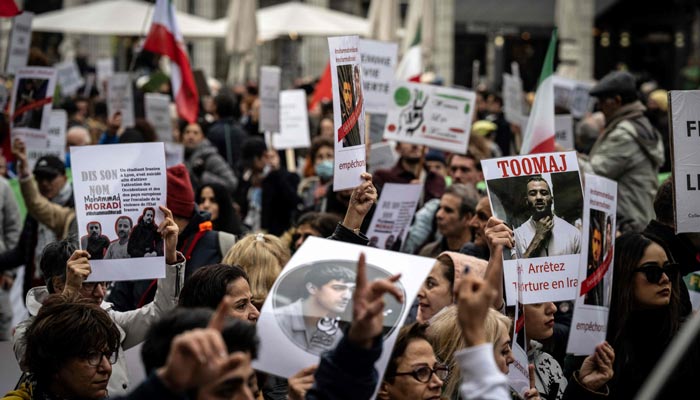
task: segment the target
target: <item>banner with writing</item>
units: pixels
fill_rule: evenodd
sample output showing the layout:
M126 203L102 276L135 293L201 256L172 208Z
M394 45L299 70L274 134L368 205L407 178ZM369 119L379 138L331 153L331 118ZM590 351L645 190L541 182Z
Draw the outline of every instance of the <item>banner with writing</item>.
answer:
M524 103L523 88L522 79L518 76L505 73L503 75L503 97L504 105L503 109L506 120L511 123L520 125L521 121L521 116L525 114L523 105Z
M332 83L335 152L334 153L334 171L333 190L338 191L353 188L361 183L361 174L366 171L365 124L365 117L361 65L358 36L328 37Z
M578 355L588 355L593 353L596 346L605 340L612 288L617 199L617 183L609 179L591 174L585 174L585 192L584 197L582 246L584 250L581 254L579 273L580 288L576 297L567 349L567 353Z
M461 154L466 154L476 99L475 93L467 90L430 85L396 81L392 91L392 104L387 117L384 134L384 139L395 140L401 142L412 143Z
M304 90L298 89L296 90L287 90L279 92L279 134L273 133L272 138L273 148L277 150L299 148L310 148L310 143L309 124L307 111L306 94Z
M391 92L390 92L398 57L398 43L361 39L360 42L360 48L362 67L363 87L363 91L365 95L365 111L368 113L387 114L391 100Z
M146 93L144 96L144 107L146 120L154 127L159 141L166 142L173 142L173 126L170 111L170 96L158 93Z
M67 114L65 110L52 110L50 114L49 126L46 139L38 139L29 137L25 138L25 144L27 151L27 161L31 171L33 170L36 163L41 157L48 155L52 155L57 157L64 162L65 158L67 119Z
M693 232L700 232L700 203L697 198L700 193L700 146L700 89L691 91L669 91L669 114L672 119L671 126L672 163L674 186L674 205L676 233Z
M401 247L405 240L408 233L408 229L416 210L422 189L422 185L418 184L404 184L386 183L383 188L369 227L366 235L370 239L369 246L396 251L400 251Z
M574 150L574 138L573 119L572 115L568 114L562 115L555 115L555 142L567 150Z
M100 93L104 93L107 88L107 80L115 73L114 66L114 62L113 58L101 58L96 61L96 75L98 90Z
M19 137L26 139L47 139L52 104L56 81L56 69L47 67L28 67L17 70L15 78L10 106L10 122L12 138Z
M515 246L509 251L504 251L504 276L506 288L506 297L509 305L515 304L519 287L524 304L575 299L578 285L578 267L581 251L581 232L583 201L578 162L575 151L558 153L546 153L482 160L482 166L491 205L494 216L504 221L514 232ZM522 270L522 283L518 286L517 279L518 268Z
M281 71L280 67L274 66L262 66L260 73L260 117L259 128L261 132L270 132L275 133L280 131L280 109L279 105L280 91Z
M110 118L117 112L121 113L122 122L121 127L131 127L135 125L134 108L134 103L131 76L127 73L118 73L111 76L107 79L107 101L108 115Z
M21 68L26 67L28 59L30 46L31 42L32 24L34 13L27 11L23 11L22 14L15 16L12 20L12 29L10 35L9 45L7 49L6 67L4 71L8 74L15 74Z
M77 93L78 89L84 85L84 80L81 75L77 63L74 61L65 61L55 65L57 72L57 82L60 87L61 93L64 96L71 96Z
M112 281L160 278L165 275L164 243L157 229L164 217L158 206L166 204L167 192L165 163L163 143L118 144L107 146L79 146L70 148L76 214L81 248L90 252L92 272L89 281Z

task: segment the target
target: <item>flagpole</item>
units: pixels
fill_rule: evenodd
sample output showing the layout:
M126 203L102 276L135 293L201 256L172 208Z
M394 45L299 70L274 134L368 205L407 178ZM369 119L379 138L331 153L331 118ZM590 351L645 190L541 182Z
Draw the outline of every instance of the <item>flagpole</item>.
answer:
M147 23L151 17L152 11L155 5L149 4L147 11L147 12L143 21L142 26L140 37L140 40L144 38L146 34L146 31L145 33ZM128 71L128 72L132 72L135 66L136 60L138 55L142 50L133 55L132 58Z

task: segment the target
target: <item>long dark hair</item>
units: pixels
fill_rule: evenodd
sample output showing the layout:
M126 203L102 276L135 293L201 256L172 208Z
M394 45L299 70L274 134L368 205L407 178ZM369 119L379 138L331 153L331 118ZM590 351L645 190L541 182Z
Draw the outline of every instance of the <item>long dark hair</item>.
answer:
M654 242L662 247L670 261L673 261L670 253L664 244L656 242L651 238L639 233L629 233L621 236L615 241L614 268L611 303L608 323L607 340L616 351L616 360L625 360L625 339L639 333L631 331L630 316L637 308L634 296L634 270L642 259L645 251ZM671 280L672 290L670 302L665 313L662 326L656 327L650 327L650 329L662 329L664 334L669 341L678 330L680 325L679 314L680 301L679 292L679 279Z
M196 202L199 206L202 200L201 194L206 187L211 188L214 194L215 201L218 205L219 210L217 220L212 220L213 230L226 232L234 234L241 234L240 223L237 224L237 218L233 205L233 201L227 190L221 185L217 183L207 183L200 188L196 194Z

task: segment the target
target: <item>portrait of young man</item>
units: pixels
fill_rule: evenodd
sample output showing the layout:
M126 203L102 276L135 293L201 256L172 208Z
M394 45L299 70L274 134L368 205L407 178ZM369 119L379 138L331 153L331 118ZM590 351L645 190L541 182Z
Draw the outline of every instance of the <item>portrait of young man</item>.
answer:
M281 307L275 310L277 322L282 330L295 344L309 352L318 355L335 347L342 337L343 315L350 304L355 284L356 273L349 268L331 263L313 264L304 276L303 283L305 295L292 303Z

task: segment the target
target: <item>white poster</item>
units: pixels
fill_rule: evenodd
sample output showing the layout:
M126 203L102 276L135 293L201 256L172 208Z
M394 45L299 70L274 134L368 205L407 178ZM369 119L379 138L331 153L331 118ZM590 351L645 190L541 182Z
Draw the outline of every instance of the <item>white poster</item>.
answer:
M335 140L333 189L337 191L353 188L361 184L361 174L366 171L365 124L365 120L362 79L358 36L328 37L332 83Z
M120 112L122 117L122 127L133 127L135 122L134 111L134 103L131 76L127 73L117 73L108 78L107 83L107 100L108 116L111 118L116 112Z
M555 115L555 140L557 144L561 145L564 149L569 150L574 150L574 138L573 119L572 115L568 114L563 115Z
M578 355L590 355L595 351L595 347L605 340L610 303L612 283L617 202L617 182L591 174L585 174L585 193L584 198L582 248L586 250L581 253L579 275L580 289L576 298L567 349L567 353Z
M687 275L684 279L688 288L690 299L692 306L693 311L697 311L700 310L700 273L696 272Z
M46 139L25 138L25 144L27 151L27 159L30 170L33 170L38 159L47 155L54 155L64 162L65 158L66 140L67 118L67 114L65 110L52 110L50 114L50 121Z
M78 89L84 85L84 81L80 73L78 66L75 61L64 61L66 62L59 63L54 66L57 72L57 82L63 96L71 96L77 93Z
M573 117L577 118L581 118L591 111L596 100L589 95L589 91L593 86L592 82L581 81L554 75L553 79L555 100L555 106L563 108L570 111Z
M96 75L98 91L103 94L107 87L107 80L115 73L114 68L114 60L111 58L101 58L96 61Z
M511 252L504 251L504 276L508 305L515 304L518 286L522 292L523 304L570 300L576 297L578 282L578 267L581 251L581 232L583 201L578 163L575 151L563 153L547 153L482 160L482 167L494 216L504 221L514 232L515 245ZM522 285L517 284L517 269L522 269Z
M280 107L279 109L281 71L280 67L274 66L262 66L260 74L260 117L259 128L261 132L271 132L275 133L280 131Z
M507 121L514 124L520 124L520 117L524 114L523 103L524 99L523 94L523 86L522 81L519 76L503 73L503 89L504 111L504 115Z
M404 184L386 183L383 188L369 227L366 235L370 239L369 246L388 250L399 251L407 236L409 227L415 213L422 190L422 184Z
M165 158L167 168L171 167L178 164L184 163L184 154L185 152L184 145L180 143L170 142L164 142Z
M310 148L310 143L309 124L307 111L306 92L300 89L295 90L287 90L279 92L279 134L272 134L272 138L273 148L277 150L285 149L304 148Z
M466 154L469 137L476 99L475 93L467 90L406 82L396 81L392 93L392 105L389 111L385 127L384 138L401 142L412 143L461 154Z
M159 141L166 142L173 142L173 131L172 120L170 114L170 96L158 93L146 93L144 96L144 108L146 120L154 127Z
M697 197L700 192L700 145L700 90L692 91L669 91L670 108L669 113L672 119L671 126L672 162L674 185L674 207L676 226L676 233L691 232L700 232L700 202Z
M92 268L91 281L115 281L159 278L165 276L164 242L157 229L164 217L158 206L166 204L167 190L163 143L153 143L119 144L107 146L79 146L70 148L76 214L81 248L87 250L91 256L90 263Z
M284 268L274 284L262 308L257 327L261 344L258 359L253 362L254 369L284 377L290 377L301 369L317 363L322 352L335 347L352 321L352 295L355 282L356 266L360 253L365 253L368 281L385 278L398 273L404 273L396 283L406 300L402 305L389 295L385 296L383 347L382 354L375 366L381 376L387 364L398 333L411 307L411 303L436 260L314 237L309 237ZM332 290L334 299L330 300L326 297Z
M10 106L11 124L11 134L12 138L18 137L38 139L47 139L47 132L49 124L53 98L56 82L56 69L47 67L28 67L17 70L15 78Z
M23 11L22 14L18 15L13 18L13 22L8 49L7 58L7 64L5 70L6 74L15 74L21 68L26 67L28 59L31 40L33 12Z
M360 42L360 48L363 84L363 92L365 96L365 111L368 113L387 114L391 101L391 89L398 56L398 43L361 39Z
M393 167L397 161L397 156L394 150L394 144L388 142L371 143L369 162L369 172L373 174L379 169L387 169Z

